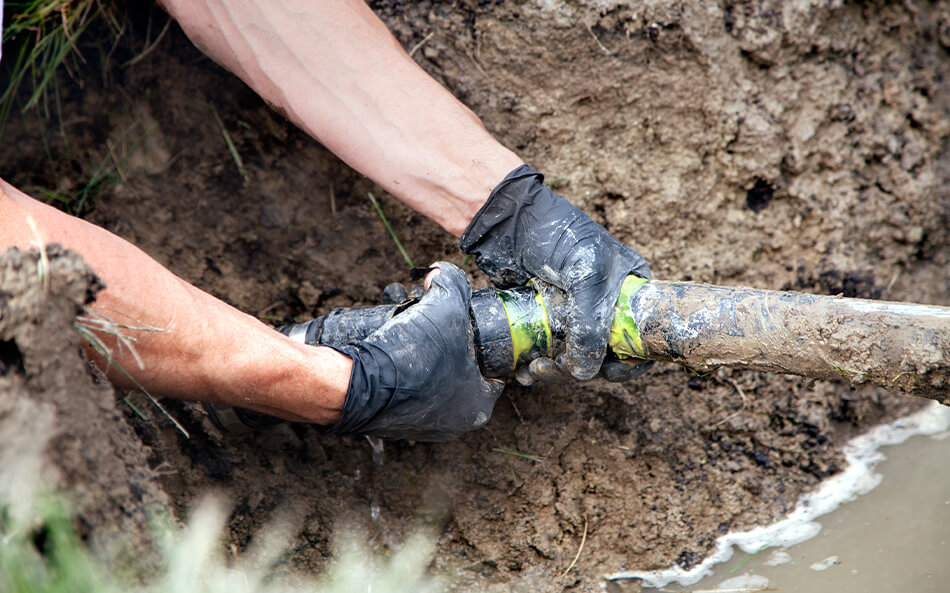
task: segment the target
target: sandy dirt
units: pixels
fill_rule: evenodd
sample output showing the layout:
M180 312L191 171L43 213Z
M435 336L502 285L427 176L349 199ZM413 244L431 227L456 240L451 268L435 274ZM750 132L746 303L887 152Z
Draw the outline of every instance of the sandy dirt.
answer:
M498 138L557 183L557 189L645 255L659 278L949 305L950 181L946 152L950 125L950 3L746 2L391 2L372 4L419 63L475 111ZM160 474L161 493L180 515L206 490L225 492L234 503L227 542L239 551L276 513L296 513L301 528L289 563L302 570L320 570L326 563L334 526L358 523L378 547L394 546L417 522L443 522L435 566L457 575L461 583L486 582L492 591L599 591L605 573L699 563L718 534L779 519L803 492L840 467L843 440L875 423L906 412L921 403L878 390L755 372L720 371L703 377L673 365L658 365L634 383L506 389L487 428L448 444L389 443L384 465L376 465L365 439L321 436L310 427L284 425L256 435L221 434L194 403L164 402L192 436L185 438L138 393L130 400L149 415L146 423L121 402L108 414L57 400L76 425L111 423L142 456L133 458L145 474ZM87 207L86 217L131 240L180 276L252 314L277 323L310 318L342 305L377 303L387 282L406 279L409 271L366 198L374 191L416 263L463 259L454 240L432 223L402 206L274 113L244 85L202 56L175 26L145 59L101 78L95 50L82 86L63 78L63 113L53 124L33 113L12 121L4 136L0 175L36 196L42 187L64 193L79 190L99 163L118 162L120 170ZM153 7L138 9L112 57L121 62L139 52L167 17ZM242 179L211 110L217 110L247 169ZM115 530L115 520L105 518L91 529ZM539 457L540 462L499 452L499 448ZM5 393L37 391L22 381ZM562 577L586 535L576 567ZM477 287L487 283L469 263Z

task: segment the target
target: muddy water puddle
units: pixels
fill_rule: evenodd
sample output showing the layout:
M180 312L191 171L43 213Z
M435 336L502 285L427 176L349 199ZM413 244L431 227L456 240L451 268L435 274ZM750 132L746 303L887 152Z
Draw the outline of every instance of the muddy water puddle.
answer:
M714 558L690 573L678 570L650 573L627 573L615 576L638 576L663 591L769 591L823 593L842 593L875 591L950 592L950 408L934 407L890 425L877 428L850 442L846 450L851 463L845 471L802 499L787 519L757 530L724 536ZM626 592L635 581L623 579L607 587ZM645 593L659 589L644 587Z

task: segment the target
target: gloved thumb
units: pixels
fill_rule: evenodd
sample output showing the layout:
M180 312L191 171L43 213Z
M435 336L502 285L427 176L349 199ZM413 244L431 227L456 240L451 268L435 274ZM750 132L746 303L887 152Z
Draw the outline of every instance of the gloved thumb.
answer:
M431 265L425 279L425 287L427 291L431 291L434 287L444 292L454 293L467 295L466 300L470 300L471 290L470 283L467 277L463 271L452 263L443 261L439 261Z

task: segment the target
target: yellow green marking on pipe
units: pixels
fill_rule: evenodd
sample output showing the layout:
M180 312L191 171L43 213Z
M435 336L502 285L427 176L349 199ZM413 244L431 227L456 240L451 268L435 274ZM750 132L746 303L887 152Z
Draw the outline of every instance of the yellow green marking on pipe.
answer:
M498 295L503 305L510 329L513 349L513 369L522 363L528 362L532 357L533 351L539 351L543 355L549 355L552 342L551 330L545 305L540 292L536 293L531 304L526 304L504 291L498 291Z
M630 309L630 302L633 295L650 280L631 275L625 279L622 285L620 294L615 305L613 322L611 328L609 346L619 359L635 358L643 358L645 354L639 331Z

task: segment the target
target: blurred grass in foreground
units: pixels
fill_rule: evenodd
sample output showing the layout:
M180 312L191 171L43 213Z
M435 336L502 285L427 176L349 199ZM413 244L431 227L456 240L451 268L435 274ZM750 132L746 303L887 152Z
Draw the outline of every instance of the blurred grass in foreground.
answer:
M316 580L310 575L288 575L286 567L277 571L289 550L288 545L295 531L289 523L253 534L254 545L235 558L224 559L221 537L227 516L226 506L210 498L199 505L183 528L166 518L154 521L154 530L161 558L159 570L140 571L141 567L115 566L115 557L98 556L79 538L68 505L67 494L44 492L40 485L45 441L36 434L51 434L52 422L36 427L38 418L16 413L0 419L0 553L0 592L5 593L271 593L436 593L450 589L448 582L427 574L435 549L435 533L419 532L409 537L402 547L387 559L374 553L354 535L335 535L334 557L325 575ZM124 543L120 531L109 545L119 551ZM146 575L133 579L120 576L130 574ZM29 432L20 430L31 423Z
M314 580L301 576L274 576L276 567L288 548L270 543L229 563L224 560L220 538L227 514L224 506L210 499L200 505L183 528L166 525L161 531L162 568L143 583L123 581L116 574L128 574L127 567L116 567L93 554L80 539L61 495L46 494L37 497L26 513L13 513L7 501L0 501L0 591L7 593L124 593L131 591L146 593L381 593L435 593L449 589L445 583L426 574L434 551L434 537L420 533L411 536L399 550L389 558L378 557L353 536L338 537L333 561L326 575Z

